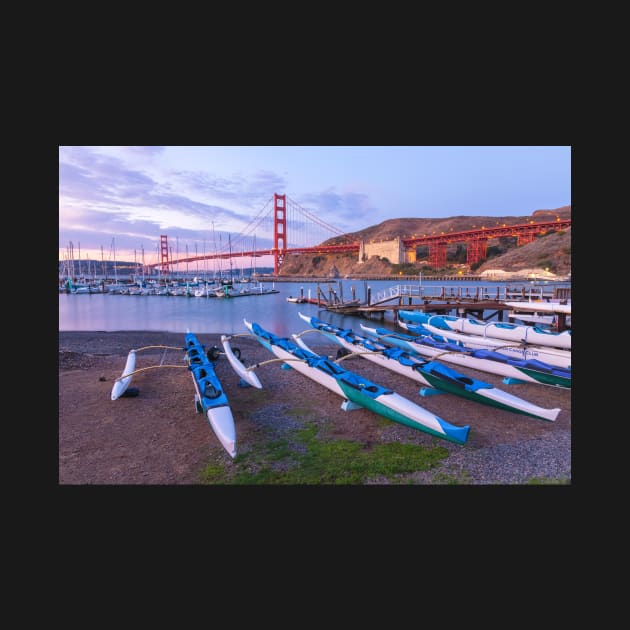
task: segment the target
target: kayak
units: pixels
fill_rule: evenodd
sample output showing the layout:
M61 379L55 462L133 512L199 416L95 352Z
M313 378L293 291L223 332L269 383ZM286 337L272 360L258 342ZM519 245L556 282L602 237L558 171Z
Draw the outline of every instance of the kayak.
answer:
M443 315L440 320L453 331L487 337L566 349L571 349L571 331L554 332L546 330L537 326L532 326L493 322L489 323L471 318L466 318ZM419 313L409 310L399 310L399 316L410 321L423 323Z
M440 321L441 316L428 317L428 323L411 324L398 319L397 324L402 328L416 335L429 336L438 341L458 343L468 349L475 349L484 348L505 355L510 358L520 360L537 360L554 366L570 370L572 354L570 350L541 346L536 346L475 335L469 335L455 332Z
M571 388L571 371L553 366L534 360L522 361L511 359L502 354L485 349L470 350L454 343L436 341L430 336L416 336L398 333L382 328L371 328L360 324L362 330L369 334L394 345L424 356L435 358L461 366L499 375L509 379L514 379L518 382L528 382L567 388Z
M426 360L415 354L357 334L348 329L342 329L314 317L307 316L299 313L300 317L314 329L332 339L349 352L417 381L435 390L450 393L484 404L554 422L560 412L559 408L549 409L538 406L518 397L503 391L486 382L462 374L436 361ZM308 350L306 345L296 339L298 343Z
M503 303L513 309L525 309L530 310L533 312L546 312L571 314L571 304L562 304L555 302L531 301L507 301Z
M236 455L236 437L234 421L227 397L223 391L219 380L215 372L213 363L207 357L204 346L201 345L193 333L187 332L185 339L185 359L191 372L196 393L195 398L195 404L197 412L204 413L221 444L233 459Z
M470 427L466 425L462 427L454 426L392 390L381 386L344 368L326 357L300 347L288 338L279 337L258 325L244 320L245 325L259 343L292 368L343 398L342 409L347 410L358 407L364 407L393 421L404 425L459 444L466 443Z
M127 389L132 379L132 374L135 370L136 358L136 350L134 349L129 351L125 366L121 377L114 382L111 393L111 400L114 401L121 397Z

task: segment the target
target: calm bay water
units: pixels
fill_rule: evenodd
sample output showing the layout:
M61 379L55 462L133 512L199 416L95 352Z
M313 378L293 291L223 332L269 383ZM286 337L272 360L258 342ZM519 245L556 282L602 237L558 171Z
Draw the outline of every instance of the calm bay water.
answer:
M59 294L59 331L155 331L235 334L247 332L242 319L257 323L278 335L285 336L303 330L308 326L298 317L298 312L318 317L337 326L358 330L360 319L355 316L345 316L320 309L317 305L288 303L287 296L300 296L317 298L317 283L263 283L265 288L275 287L279 293L232 298L190 298L178 296L141 296L98 294ZM366 288L370 286L372 294L400 283L391 280L383 281L344 280L331 283L318 283L326 296L330 287L346 301L352 299L352 287L357 298L364 300ZM450 282L421 280L426 294L432 294L439 287L454 287L454 291L470 289L471 295L477 287L490 288L489 294L493 297L497 287L512 286L519 289L529 284L522 282ZM384 321L373 319L375 325L393 328L393 319L390 311ZM307 342L314 345L320 336L314 334ZM404 285L419 285L418 281L402 281ZM570 286L569 282L549 286Z

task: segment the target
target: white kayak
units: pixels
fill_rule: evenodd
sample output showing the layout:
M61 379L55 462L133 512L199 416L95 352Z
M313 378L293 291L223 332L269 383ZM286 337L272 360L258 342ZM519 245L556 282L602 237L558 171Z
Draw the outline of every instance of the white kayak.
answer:
M477 335L468 335L450 330L444 330L441 326L436 327L430 323L416 325L398 320L398 325L414 334L422 335L427 333L438 339L461 343L467 348L477 349L485 348L515 359L526 360L537 360L547 364L567 369L571 368L572 351L557 348L508 342L490 337L484 337ZM439 315L427 321L438 323Z
M235 425L228 399L215 372L213 363L209 360L204 348L193 333L186 332L185 359L189 366L195 390L195 405L197 412L205 414L211 427L221 444L233 459L237 454Z
M111 393L111 400L117 400L127 389L132 379L132 374L135 370L136 358L136 350L132 349L128 354L125 366L121 376L114 383Z
M486 349L467 350L453 343L436 341L430 336L414 336L395 332L381 328L372 328L360 324L361 329L371 335L394 345L419 354L464 367L491 373L521 382L527 382L571 388L571 376L570 371L552 366L536 365L518 365L518 362L507 357Z
M561 348L571 350L571 331L551 332L535 326L519 325L494 322L489 323L471 318L467 318L443 315L441 319L452 331L469 334L523 343ZM413 321L419 321L413 311L400 310L400 317Z
M302 348L287 338L282 338L261 328L257 323L244 320L245 325L257 341L280 359L287 362L289 366L343 398L342 408L351 409L350 402L357 407L364 407L393 421L456 443L462 444L466 442L470 428L468 425L461 427L454 426L410 400L396 393L342 367L329 359Z
M469 377L437 362L428 360L399 348L392 347L382 342L359 335L348 329L341 329L316 318L299 313L299 316L316 330L331 338L349 352L416 381L431 388L433 392L437 391L448 392L481 403L554 422L561 410L557 408L544 408L495 387L483 381ZM291 335L299 346L307 351L312 352L299 336ZM424 390L419 390L422 396Z
M571 304L561 304L556 302L534 301L507 301L503 303L513 309L526 310L533 312L545 312L558 313L571 314Z

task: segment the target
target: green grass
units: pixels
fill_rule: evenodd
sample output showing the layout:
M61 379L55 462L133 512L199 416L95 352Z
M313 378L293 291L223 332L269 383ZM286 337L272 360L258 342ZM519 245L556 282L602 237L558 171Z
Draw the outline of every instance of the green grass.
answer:
M347 440L320 440L317 436L317 427L310 426L296 432L291 438L265 442L259 449L236 456L232 464L224 467L216 464L208 465L203 471L202 482L216 484L279 484L298 485L321 484L339 485L344 484L364 484L369 478L383 478L399 483L401 475L432 468L448 455L448 450L442 446L432 447L396 443L378 444L369 449L359 442Z
M538 477L534 477L526 481L527 485L571 485L571 480L565 477L555 478Z
M441 472L436 473L433 477L433 483L437 485L465 485L470 484L471 478L469 472L464 471L458 475L451 475Z

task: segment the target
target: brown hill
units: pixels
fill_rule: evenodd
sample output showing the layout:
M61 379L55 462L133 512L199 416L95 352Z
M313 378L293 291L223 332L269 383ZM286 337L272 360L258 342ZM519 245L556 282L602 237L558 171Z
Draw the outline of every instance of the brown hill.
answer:
M567 275L571 270L571 228L564 231L539 236L534 242L508 250L505 254L489 259L477 269L478 273L492 269L502 269L506 271L517 271L536 268L547 269L557 275Z
M564 206L556 209L542 209L534 211L531 215L503 217L473 216L460 216L445 218L409 218L389 219L377 225L327 240L324 244L336 244L361 240L388 240L400 236L404 238L415 235L472 229L480 226L511 225L528 222L532 219L539 221L556 217L571 218L571 206ZM516 271L528 268L546 268L559 275L569 273L571 266L571 230L561 233L550 233L520 247L516 247L516 239L492 239L488 242L490 258L477 269L477 273L490 269L502 269L506 271ZM402 267L374 257L363 263L359 263L357 254L304 254L286 256L280 271L280 275L321 276L369 275L414 274L427 269L421 262ZM457 252L458 244L449 245L448 254L452 256Z
M553 210L543 209L534 211L531 215L491 217L487 216L459 216L444 218L407 218L389 219L381 223L364 229L326 240L323 244L338 244L346 242L356 242L362 240L389 240L399 236L405 238L425 234L429 235L452 231L456 232L478 228L482 226L511 225L528 223L533 219L537 221L553 220L558 216L563 219L571 217L571 206L564 206Z

